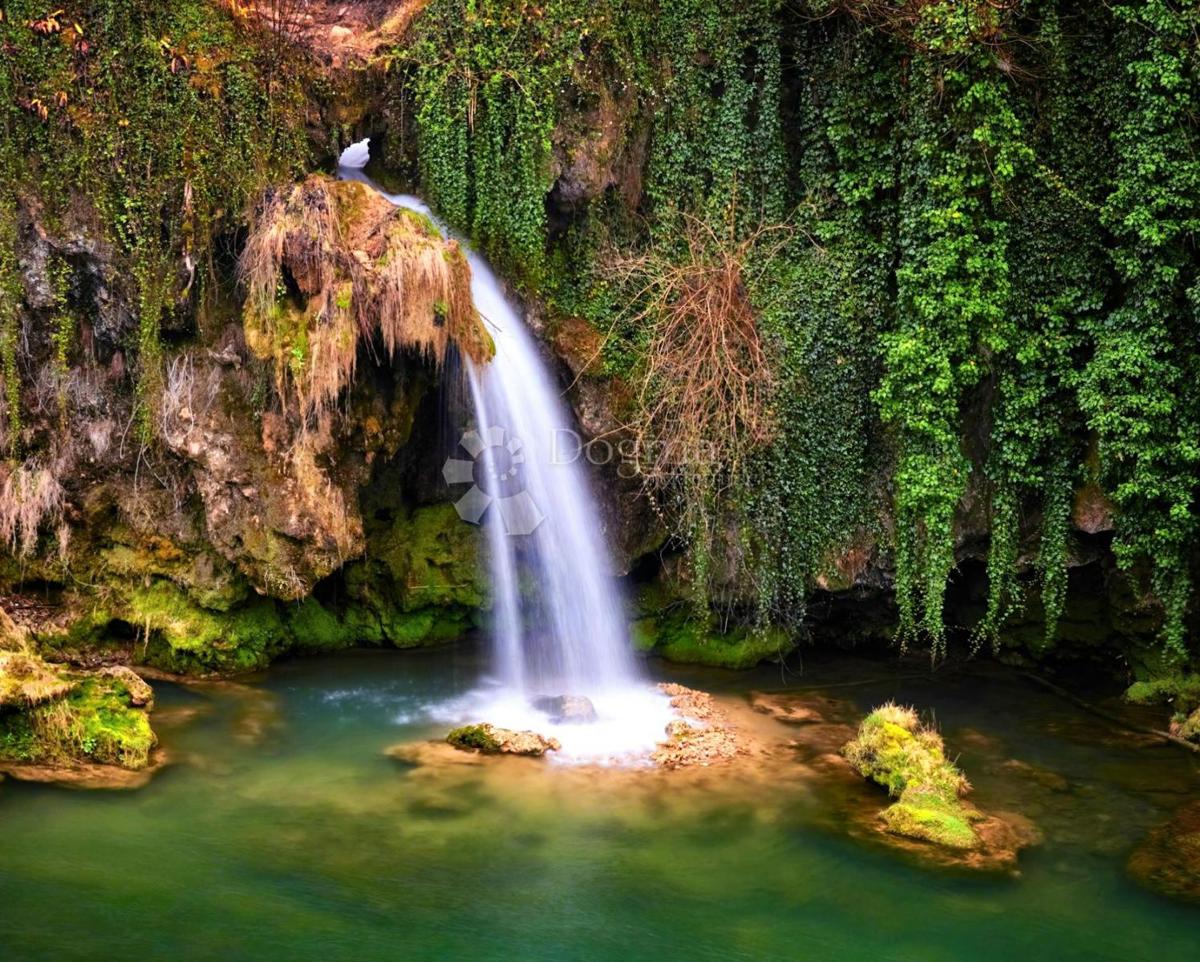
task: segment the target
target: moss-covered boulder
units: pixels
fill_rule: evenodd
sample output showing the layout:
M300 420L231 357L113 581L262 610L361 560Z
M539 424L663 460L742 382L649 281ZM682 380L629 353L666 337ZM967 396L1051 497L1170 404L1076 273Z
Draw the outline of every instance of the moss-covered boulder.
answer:
M156 739L147 715L154 694L146 683L126 669L105 669L95 673L77 672L47 663L31 654L0 657L0 690L6 694L0 705L0 765L15 766L69 767L82 762L138 770L148 767Z
M968 780L945 756L942 739L936 732L922 726L915 710L888 703L876 709L861 723L856 738L844 745L843 754L861 775L884 787L897 801L882 813L883 821L891 833L955 849L975 849L984 844L974 826L984 817L960 798L970 790Z

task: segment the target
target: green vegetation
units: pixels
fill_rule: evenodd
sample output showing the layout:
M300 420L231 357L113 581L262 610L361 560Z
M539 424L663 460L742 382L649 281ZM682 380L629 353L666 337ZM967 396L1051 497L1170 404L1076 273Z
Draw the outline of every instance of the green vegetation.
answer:
M938 658L946 649L943 603L967 504L982 505L991 534L988 604L971 642L996 645L1001 627L1026 602L1018 567L1033 563L1048 645L1064 610L1073 490L1098 481L1117 505L1117 560L1136 579L1147 573L1161 608L1162 644L1176 661L1188 655L1187 622L1198 547L1196 489L1200 471L1200 358L1194 338L1200 276L1194 254L1200 219L1200 131L1196 110L1200 10L1176 0L1096 5L1073 0L892 4L813 0L791 6L765 0L732 6L711 0L610 6L561 0L537 6L501 0L432 0L400 58L411 70L421 179L436 207L557 312L587 318L604 338L604 371L634 381L640 413L674 410L688 379L663 377L662 319L690 311L687 298L707 298L703 283L669 284L694 257L687 224L701 224L742 278L730 318L748 303L769 361L769 396L753 405L771 424L760 433L739 414L725 378L706 379L701 401L734 416L712 419L707 460L683 451L658 484L662 514L689 548L692 585L703 602L727 594L730 563L737 569L737 618L747 624L797 625L816 576L833 553L864 532L890 545L896 574L900 643L923 640ZM572 195L561 203L552 178L564 170ZM892 480L886 491L872 481L883 468ZM656 272L612 270L631 261Z
M785 631L777 628L736 626L724 633L716 618L706 614L697 616L691 609L678 608L642 618L633 623L634 646L640 651L657 655L669 661L735 669L748 669L765 660L781 658L793 648L794 644Z
M1030 600L1052 645L1064 612L1074 490L1096 484L1116 506L1114 552L1137 595L1154 594L1167 669L1194 656L1200 417L1200 277L1195 252L1200 220L1200 9L1177 0L866 3L862 0L678 0L429 0L404 38L354 83L395 85L386 149L403 154L411 128L418 184L430 202L548 312L548 328L589 325L600 352L589 375L614 379L660 519L685 549L689 607L644 624L644 645L668 657L740 666L787 650L805 616L806 598L850 550L881 553L895 573L899 641L946 653L945 597L967 531L989 531L987 605L968 642L995 647L1007 621ZM26 304L15 246L28 219L66 236L83 223L110 252L133 316L103 335L116 391L131 359L139 437L151 441L164 385L163 323L182 335L208 318L219 276L232 280L233 245L251 206L244 333L252 353L274 363L280 390L255 394L255 416L292 394L305 413L336 411L365 341L443 351L455 328L477 327L457 284L430 283L418 314L404 315L421 277L464 276L461 252L431 244L430 262L406 264L354 233L365 190L297 176L308 166L308 123L331 92L254 19L208 1L92 0L56 11L29 0L11 0L0 22L0 355L5 453L28 468L6 473L10 494L42 475L44 512L5 513L26 557L53 520L71 518L74 494L56 483L39 363L55 375L60 423L70 425L70 366L91 363L97 334L75 252L50 250L36 308ZM447 636L487 603L467 531L445 507L367 527L368 556L342 572L350 601L338 607L198 599L173 567L100 603L148 637L150 655L172 666L237 670L262 664L291 639L323 649L362 640L415 645ZM274 532L242 545L280 573L269 589L288 596L293 547ZM432 225L388 211L390 227L420 248ZM309 487L327 479L314 435L304 452ZM353 531L330 517L340 559Z
M1180 737L1200 744L1200 675L1171 674L1137 682L1130 686L1125 694L1126 699L1134 704L1147 705L1159 704L1168 706L1173 709L1171 731Z
M299 68L265 49L248 27L237 24L219 4L201 0L165 4L144 0L101 0L60 10L32 0L7 2L0 23L0 229L0 332L11 449L17 440L20 389L13 359L12 312L16 292L10 248L13 214L19 202L35 200L53 220L90 207L107 240L115 246L134 285L138 317L127 348L140 358L137 389L143 437L153 433L153 411L162 377L159 330L163 316L189 297L205 301L213 280L211 240L218 231L232 229L246 202L266 184L302 170L307 153L302 124L305 104ZM184 281L176 268L181 261L191 266Z
M62 676L67 692L59 691L49 698L42 698L20 710L0 707L0 759L35 764L58 764L84 760L134 769L145 768L156 740L140 697L136 698L123 679L107 675ZM10 665L0 665L0 688L7 682ZM43 673L49 671L43 662Z
M168 670L240 672L265 667L274 655L286 646L287 636L276 603L269 599L257 599L224 613L204 608L192 602L184 591L168 579L155 579L148 587L133 589L119 610L122 617L149 639L163 643L163 648L156 647L153 660Z
M480 751L486 753L495 753L500 751L501 747L500 742L493 736L491 725L477 724L459 727L451 731L447 736L446 741L459 749Z
M962 802L961 797L971 789L965 777L945 756L942 740L936 732L922 726L915 711L889 703L874 710L862 722L856 737L843 748L843 753L860 774L887 789L889 795L898 800L881 814L890 832L952 848L967 849L979 847L981 841L971 824L981 818L979 813Z

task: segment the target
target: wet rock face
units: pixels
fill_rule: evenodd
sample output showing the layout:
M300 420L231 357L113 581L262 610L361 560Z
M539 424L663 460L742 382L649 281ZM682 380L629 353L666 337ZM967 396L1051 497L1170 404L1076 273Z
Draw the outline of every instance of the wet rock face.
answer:
M1170 821L1154 830L1149 837L1130 857L1127 867L1130 877L1144 886L1167 896L1200 904L1200 800L1188 804L1177 811Z
M95 213L83 198L76 198L53 228L46 223L42 212L30 198L24 198L19 217L18 264L23 282L25 306L32 312L50 311L56 306L49 265L56 255L71 266L71 285L67 296L89 317L92 346L104 363L127 342L136 325L120 270L115 262L113 249L102 237Z
M362 520L356 508L356 488L367 479L367 464L360 458L342 459L338 439L329 429L306 435L306 443L299 445L294 426L272 411L262 412L258 420L243 390L241 371L203 357L195 362L191 389L164 413L164 442L171 451L191 466L196 490L203 505L207 541L245 576L260 593L288 600L305 598L317 581L339 568L345 559L360 556L364 547Z

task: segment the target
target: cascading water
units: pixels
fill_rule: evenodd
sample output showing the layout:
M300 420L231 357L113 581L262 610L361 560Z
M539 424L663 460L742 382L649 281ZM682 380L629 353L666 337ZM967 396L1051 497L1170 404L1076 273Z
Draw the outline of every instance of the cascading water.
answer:
M473 301L496 343L495 357L485 368L468 367L477 428L463 436L459 453L447 462L444 474L450 484L472 485L458 507L468 520L483 521L487 533L494 599L495 666L499 683L456 709L506 727L533 728L560 738L566 757L589 758L636 755L655 747L671 714L665 700L641 679L632 655L621 601L614 584L599 517L580 460L571 418L529 331L487 262L464 244L471 270ZM558 725L533 706L539 696L582 695L592 700L598 719L592 724ZM365 143L349 148L342 156L340 175L379 189L361 170L367 159ZM394 204L418 211L438 223L428 206L414 196L381 193Z

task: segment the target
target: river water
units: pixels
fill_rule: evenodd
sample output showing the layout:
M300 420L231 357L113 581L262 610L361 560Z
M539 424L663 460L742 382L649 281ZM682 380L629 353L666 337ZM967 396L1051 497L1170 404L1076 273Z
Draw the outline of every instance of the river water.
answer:
M858 711L894 696L934 712L950 749L975 783L978 804L1015 806L1039 824L1046 843L1021 855L1021 877L978 877L924 867L880 844L849 837L820 785L783 757L764 777L579 768L511 758L480 764L405 765L384 753L394 743L443 737L442 706L476 689L489 664L483 647L465 644L434 651L353 653L283 662L254 685L186 689L159 684L157 725L177 762L136 793L82 792L4 782L0 789L0 958L15 962L134 959L354 962L389 959L538 960L891 960L1134 959L1195 957L1200 911L1142 891L1124 878L1123 861L1146 830L1200 790L1195 761L1173 750L1143 746L1011 674L891 681L827 692ZM780 687L778 667L747 673L672 670L669 677L718 691L733 704L754 688ZM894 674L893 667L832 660L789 682L830 683ZM1057 791L1018 786L999 764L1013 758L1066 779Z

